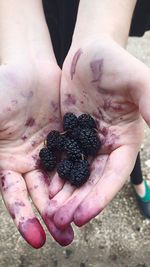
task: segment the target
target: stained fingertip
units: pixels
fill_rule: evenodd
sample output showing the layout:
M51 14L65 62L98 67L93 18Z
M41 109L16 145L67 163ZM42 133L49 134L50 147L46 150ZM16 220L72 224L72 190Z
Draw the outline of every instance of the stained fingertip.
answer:
M72 228L70 224L66 229L63 230L65 231L60 230L57 228L56 227L57 231L57 235L55 235L55 240L62 246L67 246L71 244L74 238L74 233ZM58 235L58 239L56 239L57 237ZM61 239L60 237L61 234Z
M85 225L86 223L90 222L91 218L88 220L86 218L86 220L82 218L81 218L80 214L76 213L78 214L75 214L74 219L74 223L76 226L81 227Z
M95 211L95 210L92 211L91 209L91 211L87 209L84 209L86 208L82 205L80 206L79 206L74 215L74 216L73 220L76 226L81 227L89 222L90 222L91 218L92 219L102 212L103 210L102 208Z
M66 229L63 230L59 229L58 229L51 218L49 218L49 216L45 214L45 216L43 218L46 225L48 229L55 241L59 243L59 245L63 246L67 246L67 245L71 244L72 240L73 242L74 236L74 232L70 224Z
M86 219L86 215L83 213L85 213L82 208L83 207L79 206L74 215L74 216L73 220L76 226L81 227L85 224ZM86 221L88 222L91 220L87 221L89 220Z
M65 206L61 208L59 209L61 210L56 211L56 212L53 219L56 226L61 229L63 230L64 229L70 224L73 218L73 214L72 214L68 216L67 208Z
M46 236L45 232L38 219L37 218L33 218L22 222L19 222L18 229L23 238L26 240L28 244L32 246L32 247L36 249L40 248L44 245L46 240Z

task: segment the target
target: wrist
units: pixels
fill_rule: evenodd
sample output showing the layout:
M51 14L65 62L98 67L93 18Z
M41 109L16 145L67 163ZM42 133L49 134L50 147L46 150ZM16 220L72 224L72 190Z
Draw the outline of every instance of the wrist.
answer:
M136 0L128 0L124 1L116 0L107 0L103 1L95 0L91 1L81 0L80 3L78 13L77 20L73 37L73 43L80 43L84 42L89 39L97 39L102 38L107 39L111 39L115 41L122 46L125 47L127 42L130 27L133 13L136 4Z

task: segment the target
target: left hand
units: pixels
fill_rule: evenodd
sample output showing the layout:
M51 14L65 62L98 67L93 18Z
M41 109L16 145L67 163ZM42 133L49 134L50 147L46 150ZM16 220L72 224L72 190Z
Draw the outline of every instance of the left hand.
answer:
M82 187L77 189L66 182L65 185L58 176L54 177L51 186L51 194L55 195L51 201L51 210L53 210L55 224L60 228L65 229L72 221L79 226L83 225L100 213L113 198L122 187L129 176L134 166L137 154L139 150L143 134L142 120L139 111L139 109L147 121L146 110L147 112L146 99L146 95L144 89L149 83L149 69L142 63L126 52L126 51L113 41L100 41L102 40L83 45L81 49L71 49L65 61L62 72L61 89L61 106L62 116L67 112L74 112L77 116L83 113L90 113L97 122L99 136L102 142L102 148L97 156L94 160L91 166L91 174L89 179ZM148 116L150 122L150 113Z

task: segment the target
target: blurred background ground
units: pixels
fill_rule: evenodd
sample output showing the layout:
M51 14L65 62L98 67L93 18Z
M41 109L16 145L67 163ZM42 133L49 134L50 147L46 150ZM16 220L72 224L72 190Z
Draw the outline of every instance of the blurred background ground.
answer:
M150 221L142 217L139 213L136 203L131 185L127 182L123 189L116 197L100 216L98 216L90 223L81 229L74 228L75 230L75 238L72 244L65 248L61 247L47 234L47 241L45 246L39 250L35 250L28 246L20 236L17 231L13 223L7 213L1 198L0 199L0 267L91 267L150 267ZM134 55L145 63L150 67L150 31L141 38L129 38L128 51ZM149 138L150 134L148 129L145 125L145 137L142 145L141 152L143 173L146 178L150 179L150 151L149 147L150 143Z

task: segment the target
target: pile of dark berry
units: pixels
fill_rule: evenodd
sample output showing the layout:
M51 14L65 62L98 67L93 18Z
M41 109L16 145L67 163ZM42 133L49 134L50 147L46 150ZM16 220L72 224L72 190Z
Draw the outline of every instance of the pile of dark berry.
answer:
M63 120L63 132L61 133L58 131L51 131L48 135L45 143L45 147L41 149L39 154L43 168L47 171L52 171L57 167L57 172L60 178L69 181L73 185L78 187L86 182L90 175L90 165L88 161L89 156L95 157L97 153L101 146L100 140L97 134L96 124L94 119L88 114L83 114L78 117L72 113L65 113ZM60 154L61 154L64 159L60 160Z

